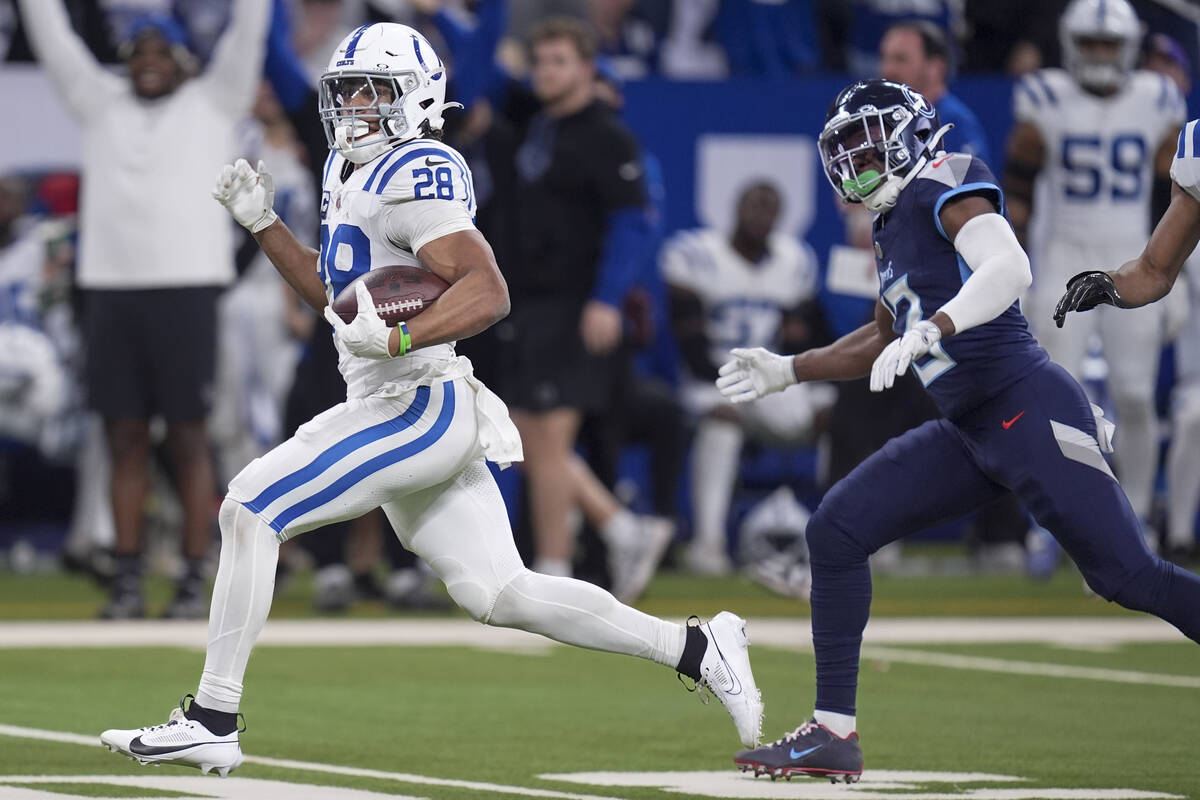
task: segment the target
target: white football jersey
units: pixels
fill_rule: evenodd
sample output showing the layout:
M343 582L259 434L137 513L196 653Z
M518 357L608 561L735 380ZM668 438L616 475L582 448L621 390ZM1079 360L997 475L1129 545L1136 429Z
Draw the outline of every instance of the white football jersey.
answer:
M1081 88L1067 71L1053 68L1036 71L1018 80L1014 92L1015 117L1038 127L1045 145L1045 159L1039 175L1032 227L1040 241L1061 240L1116 246L1123 252L1132 244L1137 252L1148 235L1154 157L1161 144L1186 119L1186 103L1173 82L1156 72L1134 71L1122 89L1110 97L1099 97Z
M1200 120L1192 120L1186 124L1181 131L1170 173L1172 180L1200 202Z
M352 281L373 268L395 265L421 265L416 254L426 243L458 231L473 229L476 206L471 173L464 158L454 149L436 140L419 139L406 142L358 168L333 151L325 164L321 205L320 251L318 267L331 301ZM349 398L401 393L416 384L466 374L467 360L456 357L452 343L422 348L403 358L374 360L353 356L338 343L340 371L346 380Z
M666 282L691 291L701 299L706 317L705 333L710 343L710 359L717 365L725 362L732 347L762 347L770 349L777 346L784 312L814 295L816 288L816 260L810 248L800 240L783 234L772 234L768 240L769 251L761 263L752 264L733 249L726 233L713 229L680 232L667 242L660 257L661 272Z

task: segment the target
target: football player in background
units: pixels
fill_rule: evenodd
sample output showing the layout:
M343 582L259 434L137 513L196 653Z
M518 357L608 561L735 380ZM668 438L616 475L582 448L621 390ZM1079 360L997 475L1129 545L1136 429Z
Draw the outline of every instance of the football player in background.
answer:
M1108 370L1107 385L1123 435L1115 463L1136 514L1144 521L1150 515L1159 451L1154 398L1159 349L1166 329L1166 304L1148 307L1131 314L1100 313L1062 330L1049 323L1065 280L1089 266L1137 254L1149 231L1153 204L1160 215L1169 198L1169 171L1179 129L1185 117L1185 102L1174 84L1162 75L1134 69L1143 32L1140 22L1127 0L1073 0L1060 19L1060 36L1066 69L1042 69L1017 81L1014 97L1016 123L1007 143L1008 160L1005 180L1011 220L1020 240L1028 245L1035 276L1027 305L1040 341L1052 357L1079 380L1093 333L1100 337Z
M238 713L247 659L269 613L279 545L290 537L382 506L402 541L440 576L453 600L479 622L537 632L565 643L642 657L672 667L712 690L730 712L742 741L751 746L760 734L762 707L750 668L744 621L725 611L700 627L665 622L618 603L613 596L592 584L526 570L516 550L503 500L484 460L506 463L521 459L521 441L503 403L472 375L470 362L454 354L453 342L492 325L509 311L508 292L488 244L473 226L476 194L460 154L440 142L447 70L427 41L411 27L389 23L362 26L340 42L321 81L321 113L331 150L325 168L320 252L302 245L273 211L273 180L261 161L256 170L243 160L222 169L214 195L251 232L291 287L332 323L349 398L301 427L294 437L255 461L234 478L219 513L223 544L211 607L207 656L195 699L172 712L166 725L103 732L102 743L142 763L174 763L226 774L241 764ZM363 282L356 284L359 314L347 325L328 306L334 296L373 267L393 263L422 266L451 284L438 302L409 321L390 328L379 318Z
M1160 300L1169 293L1200 240L1200 119L1187 122L1180 133L1170 170L1172 182L1170 205L1154 229L1140 255L1113 271L1087 270L1072 277L1054 312L1055 323L1062 328L1070 311L1089 311L1101 305L1110 305L1120 309L1137 309ZM1171 501L1168 543L1178 549L1177 558L1189 558L1194 554L1195 484L1194 470L1175 464L1176 458L1194 461L1194 453L1181 452L1173 441L1170 475L1177 478L1170 483ZM1186 407L1176 410L1177 435L1194 441L1198 401L1193 385L1184 387L1186 394L1175 399ZM1195 375L1194 356L1180 366L1181 376ZM1179 357L1195 349L1195 341L1181 341ZM1150 360L1153 354L1141 353L1142 360Z
M1037 345L1016 302L1031 282L1029 262L1004 215L1004 197L986 164L971 156L938 152L939 130L931 104L906 86L868 80L843 89L831 108L818 144L827 177L845 201L860 202L877 215L873 228L880 293L875 320L826 347L793 356L779 356L762 349L736 350L720 371L719 389L734 402L747 402L803 381L850 379L870 374L873 391L883 391L910 367L945 415L896 437L832 488L809 520L807 534L812 576L811 607L817 686L814 718L773 744L737 754L739 767L776 776L802 774L857 780L863 762L854 720L861 643L872 595L868 556L892 540L973 511L1011 490L1074 559L1093 591L1126 607L1154 613L1200 642L1200 578L1159 558L1147 548L1137 516L1102 455L1112 432L1089 404L1081 386Z
M680 393L687 411L697 419L690 471L693 537L683 556L686 569L697 574L724 574L732 568L726 541L729 507L738 478L741 451L747 434L757 440L787 445L812 436L815 415L832 402L831 392L821 392L818 387L795 386L778 396L738 408L728 403L712 385L730 349L756 347L804 349L811 339L812 310L802 306L816 294L816 261L810 249L792 236L774 231L781 207L781 193L769 182L755 181L739 194L732 233L713 228L680 232L666 244L660 257L660 269L669 290L673 331L682 357L685 375Z

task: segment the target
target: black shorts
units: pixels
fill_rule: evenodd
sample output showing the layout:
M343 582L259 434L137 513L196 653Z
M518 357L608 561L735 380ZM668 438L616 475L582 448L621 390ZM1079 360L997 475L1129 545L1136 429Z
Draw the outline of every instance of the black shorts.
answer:
M85 293L84 320L87 391L90 406L108 420L145 419L160 415L168 422L206 419L212 404L215 370L217 301L222 288L209 286L127 290L89 290Z
M614 390L619 361L615 355L593 356L584 348L579 329L583 304L573 299L543 297L520 300L497 332L501 342L503 367L500 393L506 403L516 409L537 412L560 408L574 408L586 414L599 412L608 407Z

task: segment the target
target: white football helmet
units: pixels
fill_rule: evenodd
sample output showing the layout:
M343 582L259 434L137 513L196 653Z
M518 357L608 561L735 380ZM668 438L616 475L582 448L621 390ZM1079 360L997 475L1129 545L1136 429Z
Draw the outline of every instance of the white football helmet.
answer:
M357 28L338 45L320 82L319 107L329 146L354 164L367 163L393 147L397 143L441 131L444 109L462 105L445 102L446 68L427 40L412 27L394 23L374 23Z
M1080 85L1087 89L1098 91L1110 91L1123 85L1135 66L1143 33L1143 27L1134 10L1127 0L1072 0L1060 20L1060 39L1064 65ZM1080 44L1081 38L1114 41L1118 47L1116 57L1100 60L1085 57Z

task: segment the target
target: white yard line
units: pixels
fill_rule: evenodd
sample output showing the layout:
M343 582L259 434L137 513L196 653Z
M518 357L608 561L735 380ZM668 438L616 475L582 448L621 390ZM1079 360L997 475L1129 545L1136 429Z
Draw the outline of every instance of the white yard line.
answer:
M454 788L466 790L532 797L553 798L564 800L620 800L612 797L587 794L582 794L482 782L426 776L412 773L402 773L310 762L245 755L244 763L296 770L386 780L410 784ZM0 735L97 747L101 746L98 734L89 736L66 732L53 731L0 724ZM62 776L61 781L70 782L70 776ZM7 776L0 775L0 780L12 780Z
M863 647L862 658L965 670L1101 681L1147 685L1200 689L1200 676L1188 676L1016 660L883 647Z
M1142 642L1182 642L1187 640L1178 630L1160 620L1148 617L931 618L882 618L871 621L865 632L865 643L879 645L1026 642L1093 647ZM489 627L466 619L386 619L378 620L269 620L259 641L264 646L464 646L532 653L543 652L554 645L545 638L522 631ZM0 622L0 648L59 647L141 647L164 646L204 648L207 637L207 623L150 620L130 622ZM786 648L806 648L812 640L808 618L751 618L749 629L752 644Z

